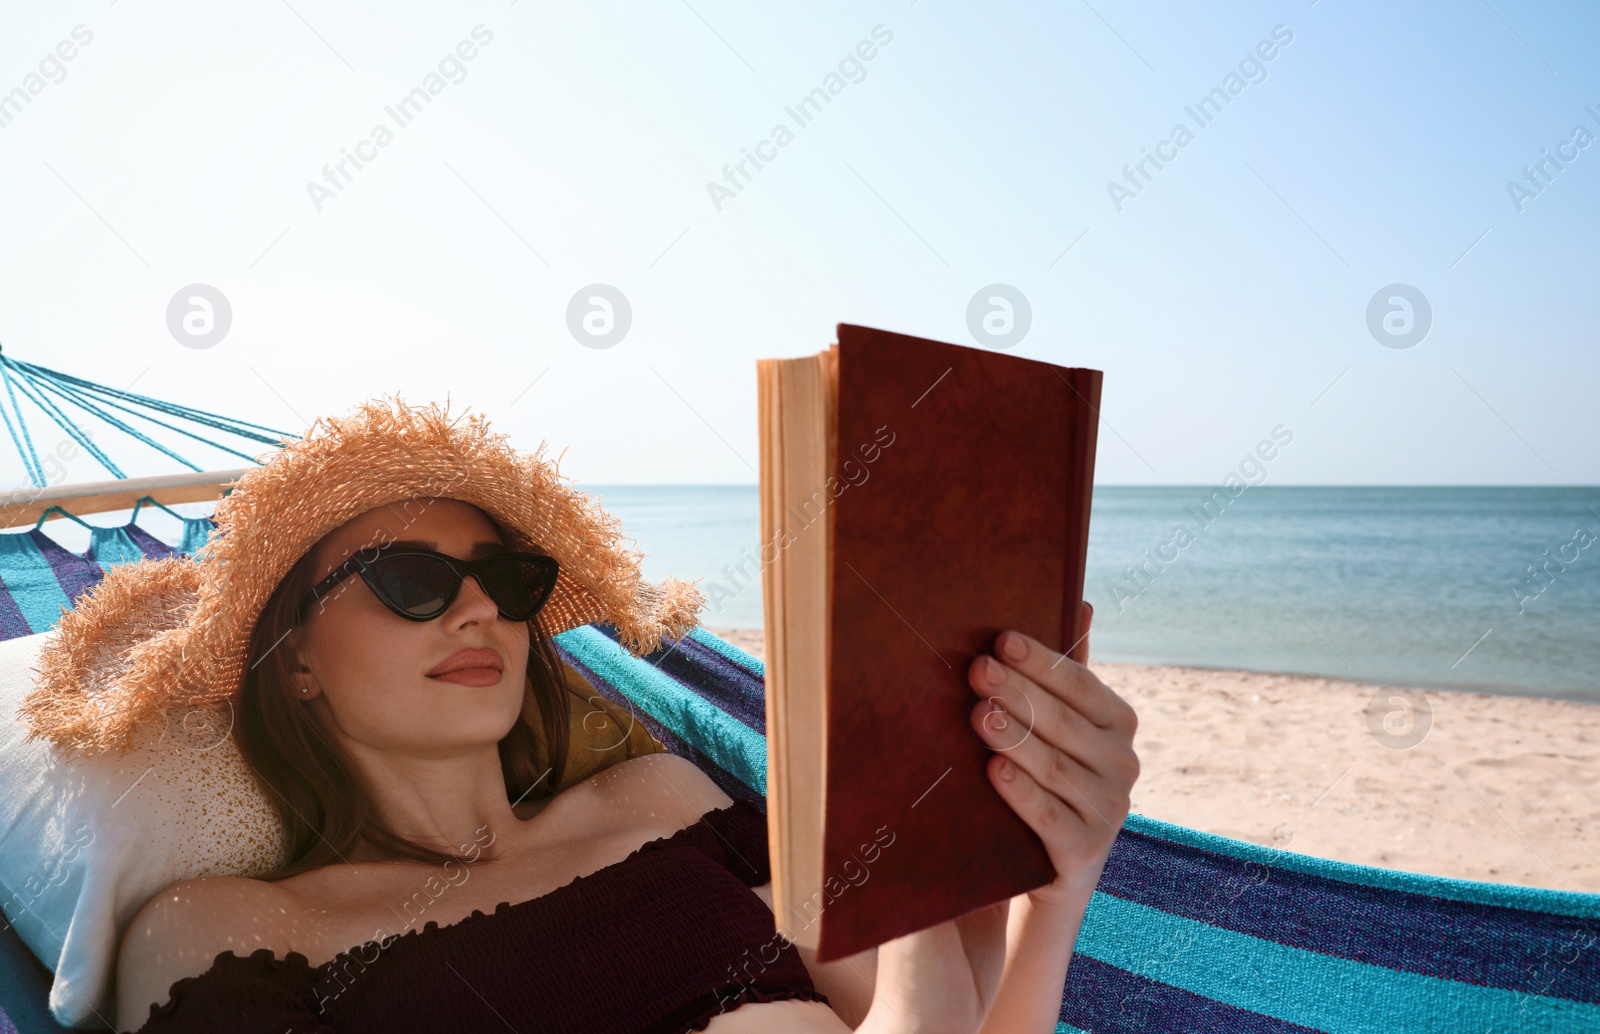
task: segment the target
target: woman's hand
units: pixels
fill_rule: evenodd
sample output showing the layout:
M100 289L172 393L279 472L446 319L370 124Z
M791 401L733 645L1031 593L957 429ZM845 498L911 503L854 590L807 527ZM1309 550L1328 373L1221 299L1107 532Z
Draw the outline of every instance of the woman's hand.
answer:
M1086 668L1092 607L1084 602L1082 635L1066 657L1010 629L997 638L999 680L989 677L996 656L980 654L969 670L969 685L983 697L972 712L975 728L996 753L987 766L996 790L1042 839L1057 873L1056 880L1025 895L1017 941L1016 972L1007 973L1007 924L1013 901L1005 901L887 943L878 948L876 992L871 1011L858 1031L885 1032L1050 1029L1057 1013L1067 960L1087 903L1126 815L1140 766L1131 746L1137 723L1133 709Z
M1134 709L1086 668L1092 607L1085 602L1080 640L1066 656L1015 630L1003 631L996 641L994 654L978 655L969 669L969 684L981 697L971 714L974 727L996 754L988 762L989 777L998 792L1043 841L1057 874L1055 881L1028 894L1034 905L1082 907L1097 883L1112 844L1129 811L1131 790L1141 769L1132 744L1137 725Z

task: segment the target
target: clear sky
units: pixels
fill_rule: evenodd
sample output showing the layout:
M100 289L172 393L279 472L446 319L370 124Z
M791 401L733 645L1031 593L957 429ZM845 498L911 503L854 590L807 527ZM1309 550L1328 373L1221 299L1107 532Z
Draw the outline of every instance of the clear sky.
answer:
M1294 2L1219 5L866 3L491 3L24 4L8 0L0 30L0 335L7 356L294 432L380 392L481 410L525 448L546 440L579 483L756 481L756 359L819 351L842 320L972 345L967 306L985 285L1007 284L1028 300L1032 326L1008 353L1106 371L1098 478L1107 484L1217 483L1279 424L1294 434L1270 472L1276 484L1600 484L1600 246L1600 17L1592 4ZM187 347L169 329L168 304L192 283L214 287L232 307L227 335L208 348ZM627 298L632 325L610 348L585 347L569 327L569 302L596 283ZM1404 305L1379 298L1401 336L1368 326L1369 301L1392 283L1412 286L1432 310L1426 337L1406 348ZM107 430L102 439L131 474L177 473L171 461ZM20 461L1 448L4 483L26 484ZM211 468L237 463L198 446L191 457ZM45 448L61 437L28 408ZM69 480L109 476L80 459ZM820 88L810 116L786 111ZM388 111L420 87L412 113ZM1188 112L1215 89L1211 112Z

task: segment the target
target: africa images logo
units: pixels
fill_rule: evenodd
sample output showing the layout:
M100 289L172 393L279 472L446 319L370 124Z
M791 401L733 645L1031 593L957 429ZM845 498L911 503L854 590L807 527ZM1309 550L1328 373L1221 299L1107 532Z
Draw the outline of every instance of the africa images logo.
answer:
M460 84L469 76L466 64L477 57L481 48L489 45L495 37L492 31L480 23L471 30L471 40L463 39L436 63L436 70L425 73L420 85L383 109L397 128L405 129L450 85ZM325 184L311 180L306 183L307 192L316 212L321 213L325 202L339 195L355 178L348 166L359 172L377 158L380 152L396 139L395 131L381 122L374 125L366 138L359 141L351 148L341 148L341 158L335 163L325 163L322 170Z
M798 130L808 127L848 85L861 83L868 75L865 63L872 60L894 40L894 33L881 22L871 30L872 40L863 39L835 65L837 70L828 72L819 85L784 110ZM726 203L741 193L754 179L754 174L776 159L780 151L796 139L796 131L780 121L769 130L770 135L754 145L753 152L741 147L741 157L736 164L723 164L724 182L708 181L705 188L716 211L720 213Z
M1267 63L1272 62L1295 38L1292 30L1281 24L1273 28L1270 39L1263 39L1237 62L1237 72L1228 72L1218 85L1184 110L1195 125L1195 131L1182 122L1174 124L1169 137L1157 142L1152 149L1141 148L1142 158L1136 163L1125 164L1122 169L1126 186L1113 181L1106 182L1107 192L1116 212L1122 212L1127 201L1141 194L1154 180L1154 174L1176 160L1180 151L1196 140L1196 130L1210 126L1235 97L1242 95L1248 87L1265 82L1268 77Z

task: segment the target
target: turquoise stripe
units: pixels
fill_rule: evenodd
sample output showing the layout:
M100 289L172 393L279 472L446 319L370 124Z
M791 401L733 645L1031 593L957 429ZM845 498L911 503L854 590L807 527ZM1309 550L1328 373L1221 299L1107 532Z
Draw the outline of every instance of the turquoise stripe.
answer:
M205 518L184 518L184 526L181 541L179 547L182 552L192 555L207 542L213 530L210 521Z
M144 554L124 528L94 527L91 531L90 557L104 570L108 571L116 565L127 563L135 563L143 559Z
M710 758L713 762L759 793L765 793L767 758L766 739L647 662L634 657L614 641L589 625L556 635L555 640L573 656L629 698L655 720Z
M32 630L39 632L53 628L60 619L63 609L71 610L71 601L62 588L51 565L28 533L0 535L0 580L13 598L22 616Z
M1160 839L1267 866L1368 887L1436 897L1454 901L1522 909L1559 915L1600 919L1600 894L1536 888L1426 875L1333 860L1266 847L1224 837L1131 813L1126 820L1124 828Z
M731 643L719 637L700 626L696 626L690 630L689 635L698 642L750 671L758 678L764 678L764 665L762 661Z
M1543 1034L1578 1034L1600 1030L1600 1006L1435 978L1298 949L1231 931L1097 892L1093 896L1074 950L1118 968L1228 1005L1335 1034L1388 1034L1397 1029L1423 1029L1440 1034L1482 1034L1486 1031L1539 1031Z
M1089 1034L1089 1033L1064 1022L1065 1021L1059 1021L1055 1029L1055 1034Z

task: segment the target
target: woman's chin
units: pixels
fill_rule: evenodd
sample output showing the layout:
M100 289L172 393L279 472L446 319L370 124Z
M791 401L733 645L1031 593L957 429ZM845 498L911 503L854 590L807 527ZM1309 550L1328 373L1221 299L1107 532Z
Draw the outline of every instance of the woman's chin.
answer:
M416 690L395 696L383 716L372 715L370 719L392 728L401 722L412 732L435 742L466 746L487 740L497 742L509 733L522 714L525 697L523 689L503 677L497 682L483 686L465 685L439 677L428 676Z

